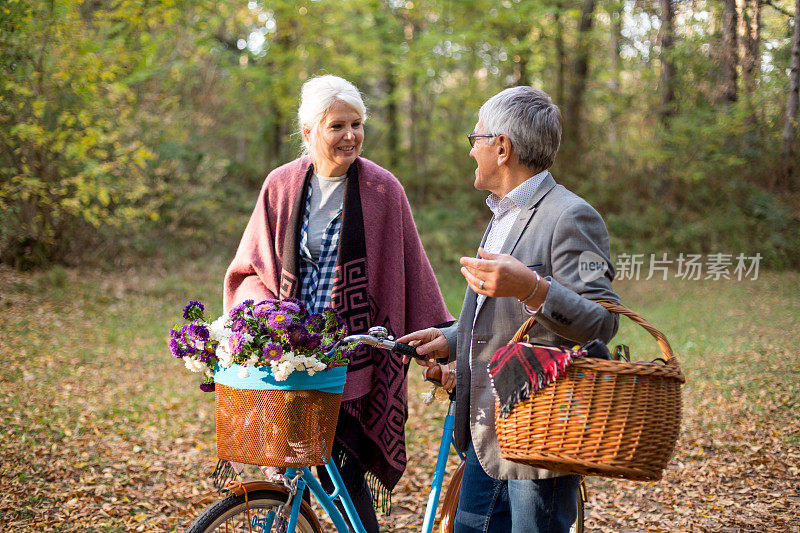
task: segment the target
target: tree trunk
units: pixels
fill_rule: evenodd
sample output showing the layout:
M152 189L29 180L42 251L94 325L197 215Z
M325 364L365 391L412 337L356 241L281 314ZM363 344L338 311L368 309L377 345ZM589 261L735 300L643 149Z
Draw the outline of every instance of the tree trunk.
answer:
M381 7L375 14L375 27L385 29L387 35L381 41L382 71L380 92L384 95L385 100L386 126L386 149L388 153L387 165L394 173L399 171L401 144L400 134L403 130L399 122L401 117L398 108L398 81L396 47L396 34L392 31L392 25L397 24L398 18L402 21L403 17L398 16L390 2L385 2L380 3ZM395 30L399 31L399 27L395 25Z
M661 30L661 71L662 93L662 105L660 114L662 123L667 126L670 117L674 115L675 111L675 82L676 70L672 56L674 51L674 18L675 12L673 0L661 0L662 13L661 14L662 23Z
M585 94L589 68L590 34L593 21L593 13L595 5L595 0L584 0L579 28L576 60L575 58L573 81L571 85L565 130L572 141L572 148L579 152L582 142L581 132L585 129L581 127L583 99Z
M783 155L784 167L783 186L788 189L792 189L797 165L794 147L796 132L798 109L798 102L800 98L800 0L796 0L795 4L794 27L792 41L792 52L789 93L788 97L783 138Z
M740 34L742 38L741 50L742 54L742 69L744 88L747 99L751 101L755 93L757 81L761 67L760 44L761 20L761 10L762 0L742 0L740 15Z
M737 36L738 17L736 7L736 0L725 0L723 15L722 36L723 72L722 92L721 97L723 102L735 102L737 99L737 79L738 59Z
M621 92L620 71L621 73L621 59L620 54L621 50L622 36L623 2L614 2L609 13L611 20L611 27L612 33L610 47L609 51L611 67L611 77L609 83L609 89L612 97L610 117L607 133L609 142L613 144L617 142L618 138L617 124L621 113L621 104L620 100Z
M554 40L556 56L556 62L557 68L555 97L557 105L563 107L565 103L565 83L566 55L563 37L563 24L560 15L561 5L559 1L557 5L557 9L554 14L555 36Z
M420 87L425 85L424 76L420 76L418 69L413 69L406 77L408 81L408 111L407 116L410 122L408 130L410 136L409 151L409 159L414 170L413 174L416 182L414 188L414 200L418 205L424 202L427 189L427 156L429 151L426 139L427 122L429 118L424 109L424 98L417 97L426 93ZM414 20L406 23L405 31L409 44L413 47L416 40L423 30Z
M388 162L390 169L397 169L399 162L399 154L400 146L399 133L400 131L399 116L397 105L397 78L394 69L394 65L389 61L385 61L385 67L384 80L386 91L386 96L388 99L386 108L388 128L387 136L389 156Z
M528 64L527 55L521 54L519 57L519 61L516 61L515 74L516 81L516 85L529 85L528 78Z

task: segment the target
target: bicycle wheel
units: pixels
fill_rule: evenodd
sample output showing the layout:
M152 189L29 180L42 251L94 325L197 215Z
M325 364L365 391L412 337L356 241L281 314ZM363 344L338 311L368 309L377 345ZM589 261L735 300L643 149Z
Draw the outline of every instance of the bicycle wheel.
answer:
M268 519L268 513L275 510L287 500L287 494L279 491L255 491L248 493L247 502L244 495L231 495L216 502L198 517L187 530L187 533L240 532L259 531L257 532L277 531L278 519L274 521L272 529L263 529ZM315 514L306 502L302 502L297 524L296 533L323 533Z
M570 533L584 533L584 503L583 499L579 496L577 505L577 517L575 522L570 529Z
M582 479L578 493L577 508L577 517L575 522L570 529L570 533L584 533L584 522L585 520L584 503L587 497L585 479Z

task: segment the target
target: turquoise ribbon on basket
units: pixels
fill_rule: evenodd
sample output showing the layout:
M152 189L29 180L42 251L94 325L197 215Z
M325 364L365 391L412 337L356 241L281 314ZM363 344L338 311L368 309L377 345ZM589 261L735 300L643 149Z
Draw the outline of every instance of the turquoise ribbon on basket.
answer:
M339 393L343 391L346 380L346 366L337 366L318 372L311 376L305 371L294 371L283 381L276 380L269 365L247 367L249 378L240 378L238 374L243 365L234 364L227 368L222 368L218 363L215 368L214 381L233 388L251 390L316 390L331 393Z

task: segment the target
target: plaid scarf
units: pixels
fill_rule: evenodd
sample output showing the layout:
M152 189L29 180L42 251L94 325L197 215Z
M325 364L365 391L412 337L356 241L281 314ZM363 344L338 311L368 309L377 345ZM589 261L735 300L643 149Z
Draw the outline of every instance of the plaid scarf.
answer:
M595 339L579 347L571 348L532 344L520 342L507 345L497 350L488 364L488 372L491 378L493 388L500 403L500 418L506 418L514 407L542 388L558 379L566 370L575 357L592 357L610 359L609 349L600 341Z

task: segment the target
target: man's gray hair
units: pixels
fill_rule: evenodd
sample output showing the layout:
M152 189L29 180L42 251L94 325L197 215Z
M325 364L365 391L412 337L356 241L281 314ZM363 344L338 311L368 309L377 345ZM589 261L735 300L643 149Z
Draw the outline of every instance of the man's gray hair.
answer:
M324 75L309 79L302 87L300 104L298 110L298 120L300 133L302 140L302 155L309 155L314 160L314 147L309 144L302 134L304 127L309 127L313 132L337 100L350 106L359 113L363 122L367 119L366 110L360 91L351 83L340 77L332 75Z
M561 124L561 115L559 109L545 92L528 86L516 86L502 91L486 101L480 109L479 116L485 132L497 135L503 134L509 138L520 163L537 173L550 168L554 163L560 143L562 131Z

